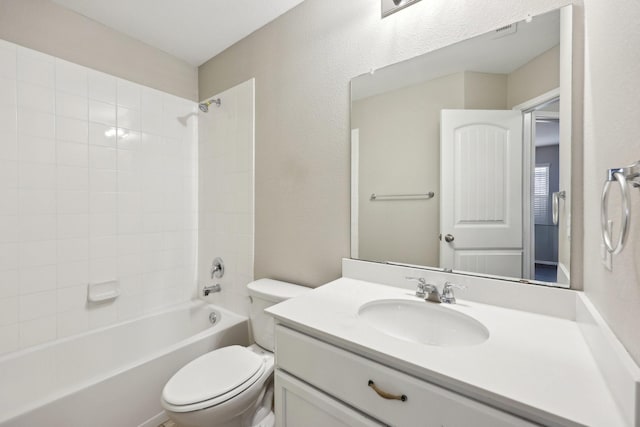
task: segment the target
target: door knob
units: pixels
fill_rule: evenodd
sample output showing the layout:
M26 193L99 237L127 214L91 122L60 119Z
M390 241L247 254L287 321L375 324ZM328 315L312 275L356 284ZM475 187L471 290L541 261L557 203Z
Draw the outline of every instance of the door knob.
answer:
M454 237L454 236L450 234L446 234L444 238L447 243L453 242L455 238Z

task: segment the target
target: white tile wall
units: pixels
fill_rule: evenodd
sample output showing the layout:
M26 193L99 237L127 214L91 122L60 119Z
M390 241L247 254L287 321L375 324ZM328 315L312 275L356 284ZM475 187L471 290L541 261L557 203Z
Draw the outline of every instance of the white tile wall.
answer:
M207 114L199 113L199 237L199 287L211 283L209 271L212 260L219 255L225 262L225 276L212 282L222 284L222 293L209 295L206 299L234 311L247 315L249 306L246 284L253 280L254 232L254 100L255 81L251 79L218 95L222 102L221 107L212 106Z
M147 311L190 299L196 290L197 200L197 106L192 102L0 40L0 354L82 332L143 314ZM85 302L88 282L119 279L122 289L122 296L110 304L92 305Z

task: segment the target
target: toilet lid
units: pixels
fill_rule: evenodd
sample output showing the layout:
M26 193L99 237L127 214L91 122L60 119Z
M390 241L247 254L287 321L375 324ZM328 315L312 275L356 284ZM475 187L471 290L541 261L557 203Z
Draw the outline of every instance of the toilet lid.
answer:
M164 387L162 396L165 401L172 405L189 405L213 399L231 392L235 395L240 393L252 385L260 376L264 370L264 359L242 346L229 346L208 353L192 361L179 370L168 382Z

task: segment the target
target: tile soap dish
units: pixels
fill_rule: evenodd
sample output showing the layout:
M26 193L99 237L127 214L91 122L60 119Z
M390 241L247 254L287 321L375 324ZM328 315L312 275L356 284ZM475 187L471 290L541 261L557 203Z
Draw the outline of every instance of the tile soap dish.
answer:
M109 281L97 283L90 283L88 286L87 298L89 302L96 303L108 301L116 299L120 294L120 288L118 280Z

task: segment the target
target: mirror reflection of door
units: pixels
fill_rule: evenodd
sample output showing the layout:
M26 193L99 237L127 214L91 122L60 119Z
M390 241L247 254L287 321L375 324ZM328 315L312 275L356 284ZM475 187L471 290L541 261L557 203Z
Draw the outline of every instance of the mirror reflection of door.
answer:
M557 106L557 102L534 114L535 116L534 166L533 182L534 186L532 200L534 232L533 233L533 278L538 281L553 282L558 282L558 248L559 230L557 217L554 224L553 205L553 194L560 192L560 149L559 142L560 138L558 113L550 110Z

